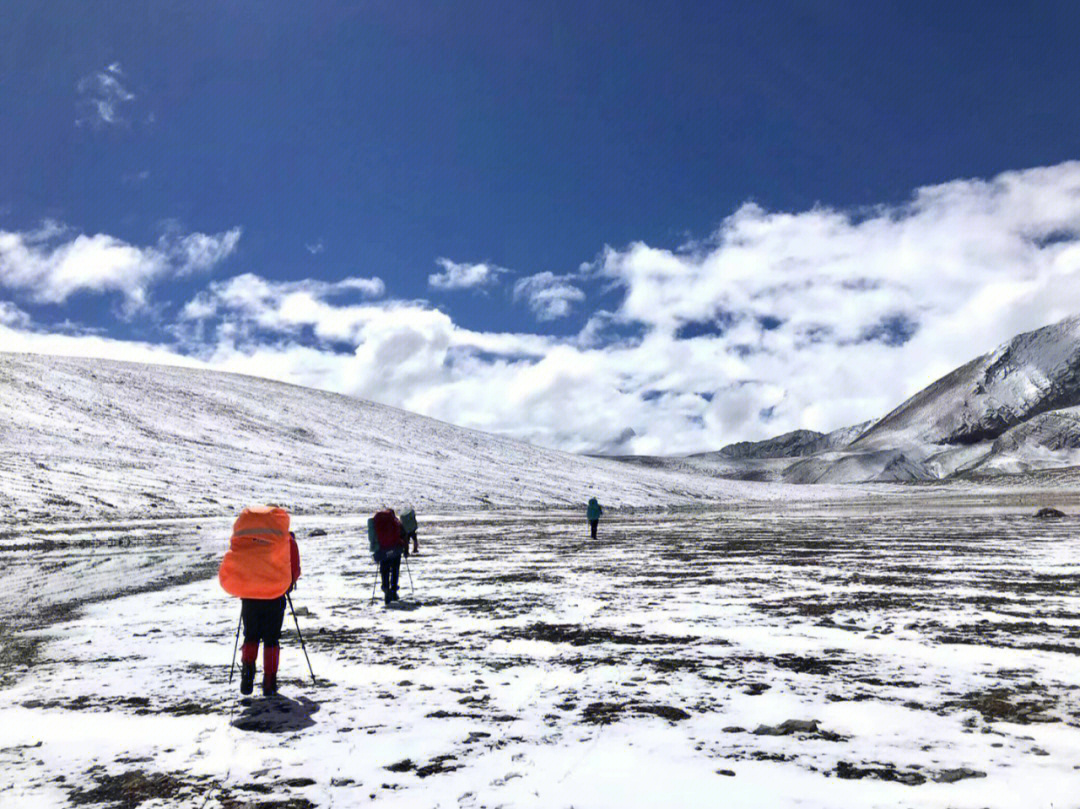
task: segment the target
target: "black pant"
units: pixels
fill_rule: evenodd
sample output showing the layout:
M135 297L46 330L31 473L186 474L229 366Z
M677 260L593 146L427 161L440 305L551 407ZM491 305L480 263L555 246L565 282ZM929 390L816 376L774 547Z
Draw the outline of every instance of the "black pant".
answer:
M242 618L245 644L262 642L266 647L277 647L279 643L286 604L285 595L275 599L266 600L250 599L242 599Z
M598 520L588 520L591 531L591 538L595 540L597 537Z
M396 592L398 588L398 581L401 562L401 557L400 553L396 553L380 561L380 573L383 592Z

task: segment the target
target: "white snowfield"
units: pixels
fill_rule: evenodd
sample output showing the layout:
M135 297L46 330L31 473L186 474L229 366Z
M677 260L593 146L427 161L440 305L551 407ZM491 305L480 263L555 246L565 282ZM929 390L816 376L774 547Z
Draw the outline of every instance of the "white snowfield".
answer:
M611 460L573 455L467 429L362 400L253 377L184 368L10 353L0 356L0 523L234 514L247 504L273 501L297 513L356 513L409 502L419 510L457 506L577 506L594 494L612 506L658 506L738 500L803 499L855 496L842 490L807 492L784 486L759 486L687 472L636 468Z
M0 687L0 803L12 808L74 805L289 809L360 806L621 809L628 807L1045 809L1080 806L1080 693L1077 676L1080 630L1080 552L1075 519L1045 524L1010 509L943 502L912 510L896 505L782 511L769 507L662 514L609 512L594 544L579 511L524 514L481 512L421 521L421 551L401 571L406 610L370 603L375 571L363 541L363 518L297 518L304 572L293 598L318 684L310 679L291 616L286 616L279 699L242 702L228 674L239 605L208 578L93 604L68 619L19 636L22 659Z

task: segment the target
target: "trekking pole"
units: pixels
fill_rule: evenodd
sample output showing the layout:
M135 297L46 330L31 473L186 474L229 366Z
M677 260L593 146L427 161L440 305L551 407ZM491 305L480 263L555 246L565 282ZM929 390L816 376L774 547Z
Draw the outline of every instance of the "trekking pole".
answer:
M238 623L236 635L236 639L234 643L234 651L230 668L229 685L232 682L235 665L235 659L237 650L241 624L242 620L242 611Z
M377 566L375 570L375 575L373 581L372 595L369 601L369 605L374 603L375 599L376 589L379 580L380 572Z
M286 594L287 600L294 619L295 624L303 652L313 680L313 685L317 685L316 681L306 649L295 611L292 604L291 598L287 592Z
M411 570L409 566L408 559L408 555L405 555L405 561L407 573L409 577L410 581L410 596L414 596L414 591L413 580L411 576Z

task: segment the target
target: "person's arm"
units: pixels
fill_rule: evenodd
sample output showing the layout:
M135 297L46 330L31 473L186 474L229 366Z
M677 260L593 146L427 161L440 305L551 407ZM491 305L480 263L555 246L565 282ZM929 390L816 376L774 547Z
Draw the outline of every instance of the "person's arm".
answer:
M292 584L290 590L294 587L301 574L300 558L299 553L298 546L294 538L290 537L290 556L292 580Z

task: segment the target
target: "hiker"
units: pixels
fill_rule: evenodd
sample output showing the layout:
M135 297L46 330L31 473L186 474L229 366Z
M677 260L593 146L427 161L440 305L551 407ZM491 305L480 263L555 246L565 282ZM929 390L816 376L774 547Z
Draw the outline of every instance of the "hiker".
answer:
M417 522L414 509L408 508L401 516L402 531L404 535L406 547L410 538L413 543L412 555L418 554Z
M241 621L243 625L240 689L241 694L248 695L253 692L256 663L260 641L264 646L262 691L265 696L277 694L277 675L280 654L279 643L287 600L286 596L294 587L301 573L299 553L294 533L289 530L289 516L286 510L271 506L246 508L235 523L229 550L219 570L219 580L226 591L241 598Z
M597 499L594 497L588 501L587 512L587 519L589 523L591 532L591 537L594 541L597 537L597 531L599 519L603 511Z
M380 566L380 575L385 604L399 600L398 591L398 581L402 555L408 555L408 543L401 522L392 509L385 509L376 513L368 523L370 541L374 559Z
M264 648L262 692L266 697L277 693L276 681L280 652L279 643L286 606L286 594L275 599L242 599L243 644L241 650L241 669L240 688L241 694L247 695L253 692L256 663L260 641ZM289 531L291 581L286 593L291 592L300 574L299 552L294 533Z

